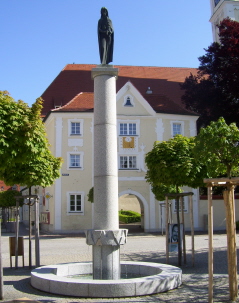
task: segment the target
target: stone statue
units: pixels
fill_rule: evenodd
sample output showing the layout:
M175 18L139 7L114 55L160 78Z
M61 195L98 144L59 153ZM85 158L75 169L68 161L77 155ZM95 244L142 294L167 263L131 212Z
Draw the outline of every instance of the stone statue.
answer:
M113 61L113 52L114 36L114 32L112 22L108 16L108 11L105 7L101 7L101 17L98 22L98 35L99 49L101 64L107 64Z

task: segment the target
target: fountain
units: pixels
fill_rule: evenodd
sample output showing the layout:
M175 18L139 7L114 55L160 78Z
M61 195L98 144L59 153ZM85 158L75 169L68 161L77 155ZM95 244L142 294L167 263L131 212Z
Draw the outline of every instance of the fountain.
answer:
M120 245L125 245L127 238L127 229L119 229L118 206L118 177L117 154L116 93L116 80L119 70L108 64L112 61L113 53L113 28L106 9L102 7L101 16L98 25L99 29L98 33L101 62L102 64L92 69L92 77L94 81L94 216L93 229L86 231L86 242L93 247L93 262L60 264L40 267L31 272L31 285L36 288L51 293L73 296L86 297L120 297L146 295L166 291L178 287L182 282L182 274L181 269L168 265L145 262L120 262ZM128 275L136 275L137 278L121 279L121 272ZM110 27L102 34L102 27L106 25ZM85 275L92 275L93 279L87 279ZM84 275L82 279L73 276L78 275Z

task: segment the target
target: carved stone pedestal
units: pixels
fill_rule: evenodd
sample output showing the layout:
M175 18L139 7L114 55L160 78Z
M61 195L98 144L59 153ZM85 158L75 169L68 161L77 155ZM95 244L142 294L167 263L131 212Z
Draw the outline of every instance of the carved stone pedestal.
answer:
M125 245L126 241L128 229L120 229L118 230L86 230L86 240L87 244L93 246L93 279L102 279L106 280L113 279L111 280L120 279L120 245Z

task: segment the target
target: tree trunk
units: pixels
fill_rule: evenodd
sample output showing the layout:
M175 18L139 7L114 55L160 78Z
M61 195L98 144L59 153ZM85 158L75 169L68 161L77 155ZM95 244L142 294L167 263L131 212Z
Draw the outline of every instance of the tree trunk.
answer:
M1 239L2 235L1 237L1 223L0 226L0 300L3 300L4 295L3 288L3 273L2 258L1 242L2 237Z
M227 246L228 268L229 280L230 300L235 301L238 295L237 269L237 258L236 239L235 216L234 192L234 186L228 186L227 191L226 189L223 193L224 201L226 209L226 215L227 237Z
M178 195L176 199L177 211L177 217L178 233L178 266L181 266L182 256L181 238L180 221L179 203L179 199ZM177 193L179 193L179 189L177 185L176 189Z
M29 268L32 268L32 251L31 246L32 248L32 235L31 228L32 230L31 221L31 199L29 198L29 209L28 207L29 213ZM31 187L29 187L29 196L31 195Z

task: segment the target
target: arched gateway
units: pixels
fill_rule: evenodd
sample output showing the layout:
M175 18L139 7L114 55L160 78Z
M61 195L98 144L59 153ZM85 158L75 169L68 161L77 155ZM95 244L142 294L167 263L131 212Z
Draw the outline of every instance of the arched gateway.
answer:
M141 214L143 214L143 220L142 224L145 230L148 230L149 228L149 208L148 203L144 197L143 196L143 195L133 190L129 189L126 190L121 192L119 192L119 197L121 197L125 195L134 195L138 200L140 204L141 210Z

